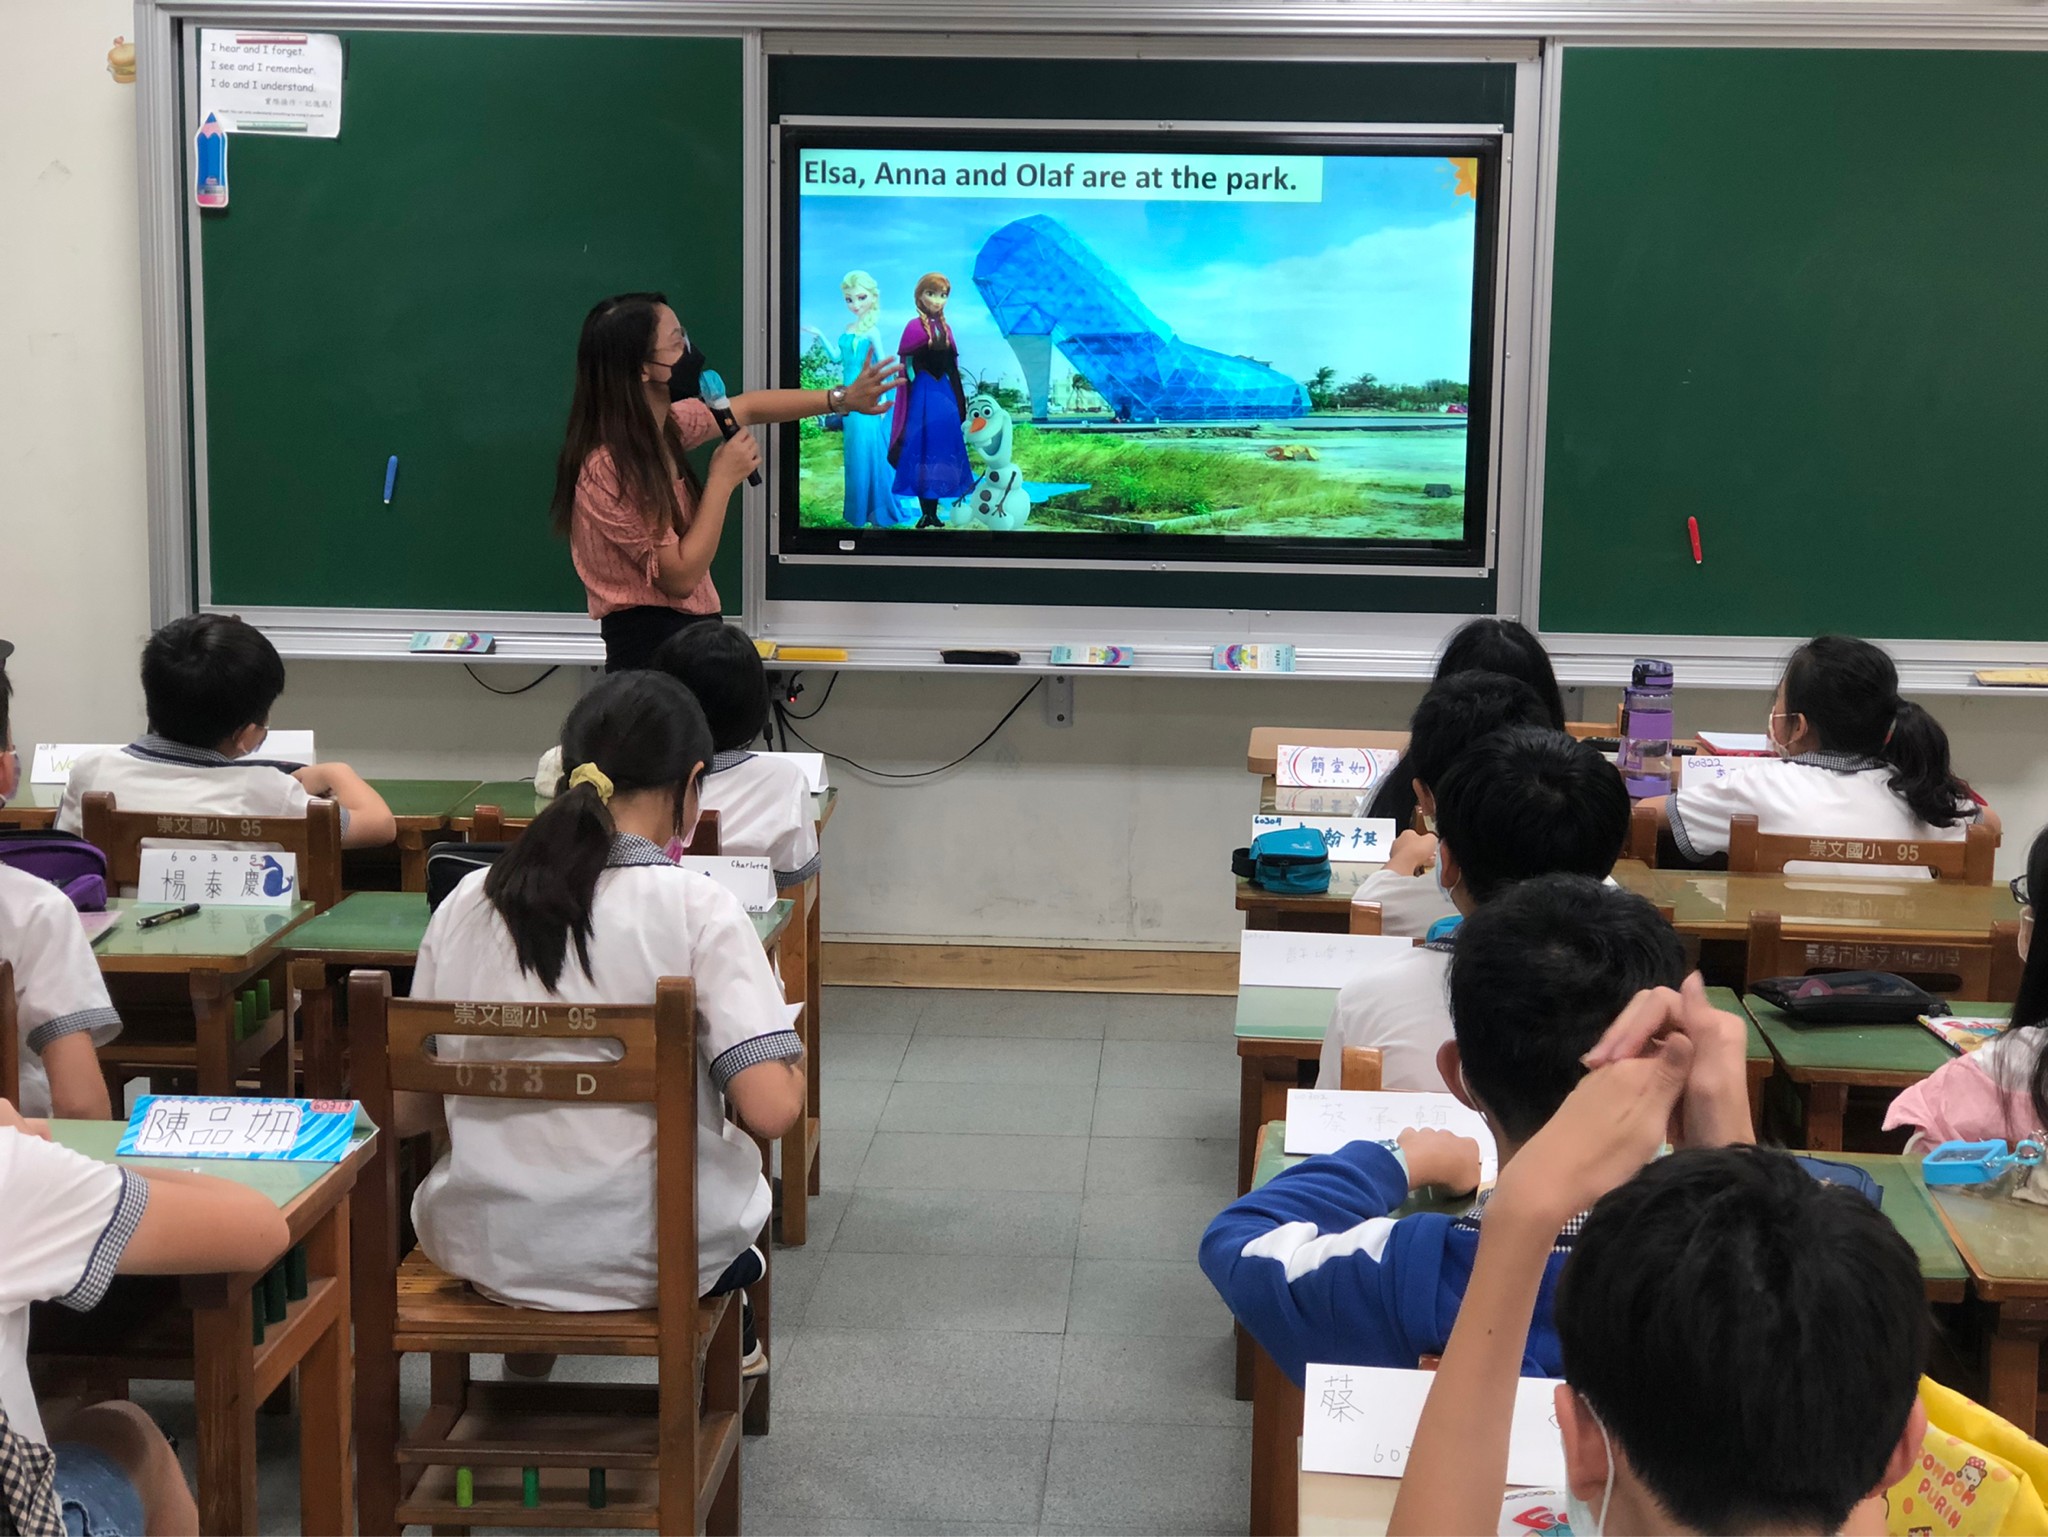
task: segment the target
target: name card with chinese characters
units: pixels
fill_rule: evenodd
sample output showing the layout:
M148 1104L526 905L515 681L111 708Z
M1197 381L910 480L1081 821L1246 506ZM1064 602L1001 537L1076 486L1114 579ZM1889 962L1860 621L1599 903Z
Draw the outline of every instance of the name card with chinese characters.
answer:
M1415 1431L1436 1374L1418 1370L1308 1364L1305 1370L1302 1471L1398 1478L1404 1476ZM1555 1406L1556 1379L1519 1378L1511 1424L1506 1483L1512 1487L1563 1487L1566 1475Z
M1369 807L1370 797L1355 790L1341 788L1325 789L1310 787L1276 787L1273 793L1273 804L1275 812L1294 812L1312 815L1353 818L1363 816Z
M825 755L821 752L765 752L757 755L784 759L795 763L804 771L810 791L815 794L820 793L827 787L827 777Z
M1354 1141L1387 1141L1410 1129L1444 1130L1476 1141L1480 1149L1482 1183L1491 1183L1499 1173L1496 1143L1483 1118L1446 1092L1347 1091L1291 1088L1287 1096L1285 1152L1290 1155L1311 1155L1333 1152Z
M1758 760L1754 758L1736 757L1708 754L1693 754L1678 758L1681 789L1724 779L1741 767L1754 765Z
M1365 936L1287 931L1246 930L1241 937L1240 986L1279 986L1303 988L1337 988L1413 949L1411 939L1394 936Z
M739 856L685 856L676 859L678 866L705 874L736 896L749 913L767 912L775 906L777 895L771 862L765 857Z
M1330 860L1334 863L1384 864L1395 837L1395 824L1390 818L1308 816L1292 813L1256 813L1253 819L1252 834L1253 840L1265 833L1298 827L1311 829L1322 836Z
M29 775L30 783L38 785L62 785L67 782L72 768L78 758L87 753L103 750L115 750L111 744L73 743L40 743L35 746Z
M148 1094L138 1098L116 1151L120 1156L320 1162L337 1162L347 1154L358 1119L354 1101L196 1097Z
M298 899L299 888L295 854L287 852L209 847L145 848L141 850L136 897L143 902L221 906L284 907Z
M1393 749L1304 745L1281 745L1276 751L1276 784L1282 786L1374 790L1398 761L1401 755Z

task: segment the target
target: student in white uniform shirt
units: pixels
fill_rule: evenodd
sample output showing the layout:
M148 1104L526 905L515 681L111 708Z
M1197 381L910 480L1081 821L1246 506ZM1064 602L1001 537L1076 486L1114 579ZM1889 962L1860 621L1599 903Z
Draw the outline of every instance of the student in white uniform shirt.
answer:
M421 946L411 996L434 999L651 1005L662 977L694 978L698 1010L697 1195L700 1294L715 1295L759 1279L763 1259L753 1246L771 1212L758 1146L725 1116L728 1101L748 1131L779 1138L806 1106L801 1041L751 922L737 899L706 876L672 865L662 846L687 836L699 815L698 781L713 751L697 702L667 674L637 669L608 675L576 704L562 730L568 784L490 869L467 876L434 914ZM507 1303L567 1311L645 1308L655 1304L655 1112L641 1106L537 1105L454 1097L444 1101L449 1150L419 1188L412 1211L422 1249L441 1268ZM585 1043L441 1039L442 1052L471 1059L584 1059L604 1053ZM409 1094L399 1116L409 1128L444 1108L440 1101ZM514 1361L514 1370L536 1375L548 1361ZM750 1371L762 1365L750 1337Z
M1382 1085L1389 1090L1445 1090L1438 1053L1454 1035L1445 984L1458 923L1471 912L1518 881L1548 874L1575 874L1605 880L1627 841L1631 804L1619 773L1595 748L1543 727L1518 726L1496 732L1467 747L1438 783L1433 798L1438 829L1431 884L1446 893L1455 915L1442 921L1423 945L1377 967L1341 990L1322 1048L1317 1088L1340 1088L1343 1049L1370 1046L1382 1051Z
M143 649L141 671L149 733L124 748L88 751L73 766L54 822L58 830L83 832L83 796L94 791L112 792L118 810L218 817L304 817L311 798L332 798L341 807L343 847L375 846L392 842L396 826L382 798L347 764L335 762L295 768L248 757L267 734L269 713L285 684L284 664L268 638L238 617L207 613L174 620L156 632Z
M0 1213L5 1213L5 1239L0 1244L0 1532L119 1534L198 1532L198 1514L174 1450L148 1414L129 1401L38 1405L26 1370L30 1303L53 1300L83 1312L97 1305L117 1274L192 1274L259 1271L282 1254L290 1238L279 1207L259 1192L222 1179L179 1171L153 1170L146 1176L52 1144L42 1121L26 1120L0 1099Z
M1696 864L1728 851L1732 816L1754 815L1760 834L1872 840L1961 841L1972 821L1999 830L1999 818L1951 772L1948 740L1941 726L1922 707L1899 696L1896 667L1883 649L1860 639L1824 634L1793 652L1769 709L1766 732L1779 758L1739 766L1724 779L1688 786L1653 801L1681 857ZM1930 871L1904 866L1792 862L1786 872L1852 874L1929 879Z
M818 871L819 850L809 782L801 768L789 758L750 752L751 745L762 737L769 718L769 693L765 669L751 639L736 625L701 623L681 630L656 648L649 665L680 680L699 701L712 734L714 751L701 787L702 809L719 813L720 854L769 858L778 890L800 885ZM536 794L544 799L557 793L563 774L562 749L556 746L543 755L535 775Z
M20 1110L32 1116L56 1115L68 1119L107 1119L111 1114L110 1098L95 1050L119 1034L121 1024L74 906L59 888L27 872L0 865L0 961L11 962L19 1035ZM0 651L0 805L18 791L21 771L10 728L11 683L5 668L6 651Z
M1435 813L1434 787L1468 747L1493 732L1513 725L1555 729L1549 708L1537 691L1520 679L1486 671L1466 671L1435 682L1413 713L1409 745L1402 762L1412 775L1413 798L1426 818ZM1360 885L1353 900L1381 906L1383 935L1423 938L1434 925L1457 914L1456 908L1431 877L1436 867L1436 835L1401 827L1384 867Z

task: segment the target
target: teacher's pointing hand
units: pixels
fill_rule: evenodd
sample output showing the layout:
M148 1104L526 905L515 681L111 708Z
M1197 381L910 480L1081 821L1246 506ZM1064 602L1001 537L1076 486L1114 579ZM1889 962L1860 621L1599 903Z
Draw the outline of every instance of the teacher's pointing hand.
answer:
M877 415L887 409L887 400L891 391L902 378L903 368L894 356L878 361L871 356L853 380L846 385L843 403L845 410L868 415Z

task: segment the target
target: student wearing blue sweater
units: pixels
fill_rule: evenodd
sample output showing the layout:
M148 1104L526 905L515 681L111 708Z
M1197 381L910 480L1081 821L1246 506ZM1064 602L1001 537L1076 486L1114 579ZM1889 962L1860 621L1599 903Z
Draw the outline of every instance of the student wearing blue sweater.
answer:
M1429 1184L1470 1191L1479 1178L1477 1144L1447 1133L1410 1131L1394 1145L1363 1141L1301 1163L1229 1206L1212 1222L1200 1245L1201 1266L1238 1319L1294 1381L1301 1383L1307 1361L1407 1368L1445 1348L1471 1274L1487 1205L1485 1196L1463 1217L1426 1213L1393 1217L1412 1192ZM1454 1036L1439 1057L1445 1083L1486 1118L1503 1165L1548 1121L1586 1071L1582 1060L1624 1014L1647 1011L1683 1016L1696 1046L1717 1069L1699 1081L1721 1087L1711 1114L1695 1110L1688 1124L1703 1145L1748 1139L1741 1023L1710 1008L1697 978L1685 982L1684 952L1676 936L1644 899L1581 876L1551 875L1520 883L1476 911L1463 925L1448 977ZM1557 1278L1580 1224L1576 1217L1560 1233L1545 1268L1522 1364L1525 1373L1556 1376L1562 1366L1551 1314Z

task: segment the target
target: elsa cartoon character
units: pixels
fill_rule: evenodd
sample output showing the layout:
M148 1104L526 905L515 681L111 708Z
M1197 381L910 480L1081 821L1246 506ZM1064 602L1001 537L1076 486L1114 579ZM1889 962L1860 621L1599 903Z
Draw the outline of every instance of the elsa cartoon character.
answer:
M843 418L844 486L843 520L851 527L898 527L911 520L892 488L894 472L889 460L892 421L882 416L848 412ZM851 318L837 341L843 383L852 383L867 363L886 361L879 348L880 294L877 282L867 271L856 269L844 274L840 287Z

